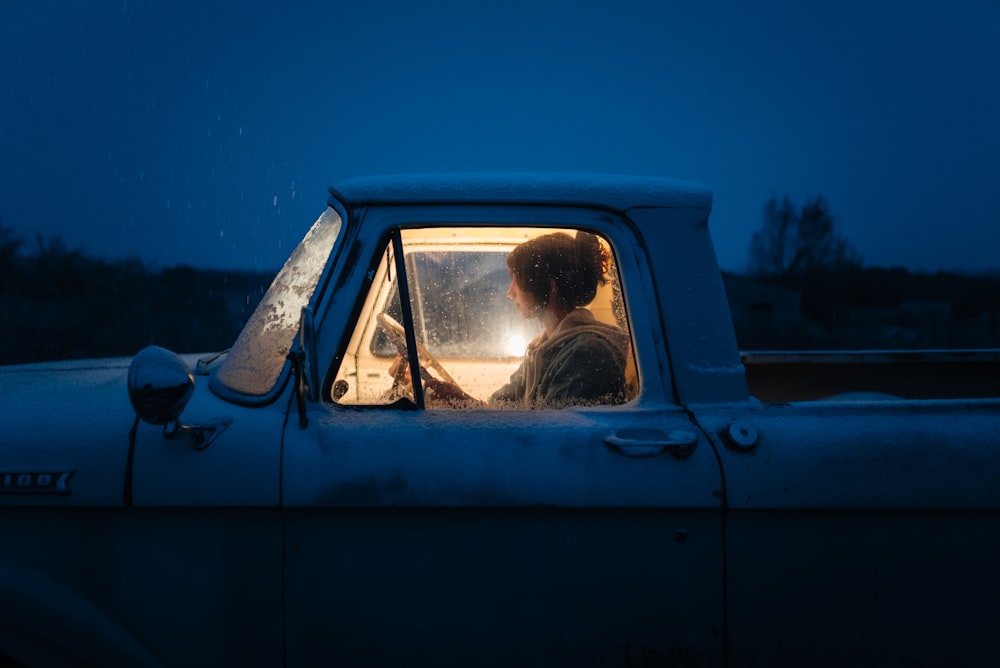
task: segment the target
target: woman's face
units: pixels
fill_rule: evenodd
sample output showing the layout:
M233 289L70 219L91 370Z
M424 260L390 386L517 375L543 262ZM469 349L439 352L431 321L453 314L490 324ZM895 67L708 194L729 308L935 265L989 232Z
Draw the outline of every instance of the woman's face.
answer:
M521 289L518 285L515 276L511 273L511 282L506 294L514 303L522 317L526 319L537 318L545 308L538 303L534 296L528 292Z

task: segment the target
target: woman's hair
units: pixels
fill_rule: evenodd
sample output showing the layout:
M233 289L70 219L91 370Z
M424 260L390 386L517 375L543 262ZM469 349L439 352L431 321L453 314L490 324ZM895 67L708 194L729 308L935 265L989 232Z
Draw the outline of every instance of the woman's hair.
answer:
M556 297L562 306L569 308L584 306L594 300L598 286L607 283L606 273L610 265L610 255L595 235L580 230L575 237L563 232L553 233L535 238L518 245L508 254L506 262L519 289L532 295L539 304L547 305L552 284L556 286Z

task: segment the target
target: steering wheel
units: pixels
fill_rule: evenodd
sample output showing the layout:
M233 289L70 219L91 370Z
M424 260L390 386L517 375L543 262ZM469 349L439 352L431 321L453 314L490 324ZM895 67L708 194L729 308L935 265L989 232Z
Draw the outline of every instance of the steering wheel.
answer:
M402 383L407 364L409 360L404 327L399 322L383 311L377 315L378 323L396 349L404 363L400 365L395 377L393 387L394 389ZM425 347L417 340L418 361L421 367L420 371L422 374L427 367L439 373L439 379L457 386L456 382Z

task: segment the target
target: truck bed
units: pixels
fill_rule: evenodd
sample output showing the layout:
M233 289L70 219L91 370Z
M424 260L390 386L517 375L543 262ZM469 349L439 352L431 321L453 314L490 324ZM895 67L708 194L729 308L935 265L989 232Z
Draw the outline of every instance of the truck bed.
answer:
M774 403L834 399L933 399L1000 398L1000 349L983 350L843 351L796 351L768 352L748 351L741 353L750 394L764 403Z

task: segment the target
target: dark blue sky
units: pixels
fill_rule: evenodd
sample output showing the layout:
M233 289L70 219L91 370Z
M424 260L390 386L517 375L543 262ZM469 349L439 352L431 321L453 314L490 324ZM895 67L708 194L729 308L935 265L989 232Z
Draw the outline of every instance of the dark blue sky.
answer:
M0 12L0 219L33 245L36 232L98 257L139 256L153 264L276 269L325 205L327 186L349 176L403 172L516 170L597 171L669 176L706 183L716 194L711 226L723 267L741 271L766 198L788 194L798 203L818 193L827 196L841 233L857 247L868 266L974 270L1000 267L1000 216L996 202L1000 170L1000 5L994 0L956 0L952 3L861 1L690 2L514 0L502 3L389 1L234 3L227 9L189 1L5 3Z

